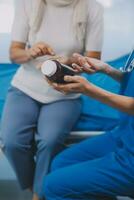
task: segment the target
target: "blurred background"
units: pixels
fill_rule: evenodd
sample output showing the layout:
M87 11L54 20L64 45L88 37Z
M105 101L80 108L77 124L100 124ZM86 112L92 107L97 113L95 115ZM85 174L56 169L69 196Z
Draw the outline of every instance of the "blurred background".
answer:
M134 0L97 0L105 7L105 30L103 50L103 54L102 59L106 61L112 61L117 59L128 54L134 46ZM9 58L8 51L10 43L10 36L12 24L14 16L14 8L15 0L0 0L0 70L3 69L4 64L10 64ZM28 193L22 194L16 184L15 176L8 163L2 153L0 153L0 200L6 200L17 199L17 200L26 199L30 198ZM0 95L0 102L3 107L3 100L4 96ZM2 86L2 81L6 81L6 77L4 80L0 81L0 89ZM0 91L1 94L1 88Z
M134 1L132 0L97 0L100 2L104 5L105 9L105 35L103 51L103 57L105 60L109 60L120 56L129 52L134 44L131 42L133 41L134 27L133 23L134 19ZM5 63L9 62L8 54L8 50L10 42L10 35L14 14L14 6L15 0L0 0L0 46L1 44L0 61L1 63Z

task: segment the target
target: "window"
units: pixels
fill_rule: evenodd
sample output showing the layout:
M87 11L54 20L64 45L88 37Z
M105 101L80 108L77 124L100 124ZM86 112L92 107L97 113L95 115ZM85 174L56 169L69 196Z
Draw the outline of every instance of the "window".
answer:
M0 0L0 33L10 33L11 31L12 24L14 15L14 0Z
M134 35L134 28L133 24L134 14L133 10L134 6L134 0L97 0L99 1L104 5L105 9L105 31L104 38L103 59L105 60L109 60L114 59L123 55L131 51L134 46L133 33Z

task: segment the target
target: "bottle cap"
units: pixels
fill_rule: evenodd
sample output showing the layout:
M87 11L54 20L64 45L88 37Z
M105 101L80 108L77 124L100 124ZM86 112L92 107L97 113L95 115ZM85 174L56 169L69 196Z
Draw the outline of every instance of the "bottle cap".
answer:
M41 71L44 75L49 77L53 76L56 72L57 70L57 66L55 62L50 60L48 60L44 62L41 67Z

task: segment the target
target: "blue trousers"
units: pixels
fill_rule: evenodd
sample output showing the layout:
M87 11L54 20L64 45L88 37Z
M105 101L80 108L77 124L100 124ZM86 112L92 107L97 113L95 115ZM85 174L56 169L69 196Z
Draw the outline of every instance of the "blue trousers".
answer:
M119 141L114 138L110 132L105 134L91 139L88 139L64 151L57 156L54 160L52 164L51 170L52 172L48 175L44 181L43 187L44 195L47 200L75 200L73 199L82 200L80 199L89 200L95 200L116 199L116 196L134 196L134 170L131 161L133 159L133 155L130 155L129 152L125 151Z
M34 192L38 194L42 198L42 191L43 177L48 173L51 160L64 146L64 140L69 134L74 125L78 119L80 115L81 111L81 99L58 101L53 103L47 104L42 104L34 100L19 90L13 87L12 86L9 90L4 110L2 121L2 139L4 148L3 149L5 154L12 166L17 176L22 189L25 189L33 187ZM36 162L35 159L35 154L36 156Z

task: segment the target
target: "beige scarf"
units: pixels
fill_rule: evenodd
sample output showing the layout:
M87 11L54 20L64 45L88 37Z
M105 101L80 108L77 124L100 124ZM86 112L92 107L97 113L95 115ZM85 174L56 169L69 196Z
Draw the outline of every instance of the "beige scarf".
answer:
M88 14L88 10L87 1L89 0L33 0L32 11L30 23L31 29L30 33L33 41L34 43L36 36L36 34L40 27L45 10L47 4L52 4L59 7L63 7L68 6L73 4L74 6L74 11L72 24L74 29L74 33L79 42L82 42L84 38L85 34L87 18Z

